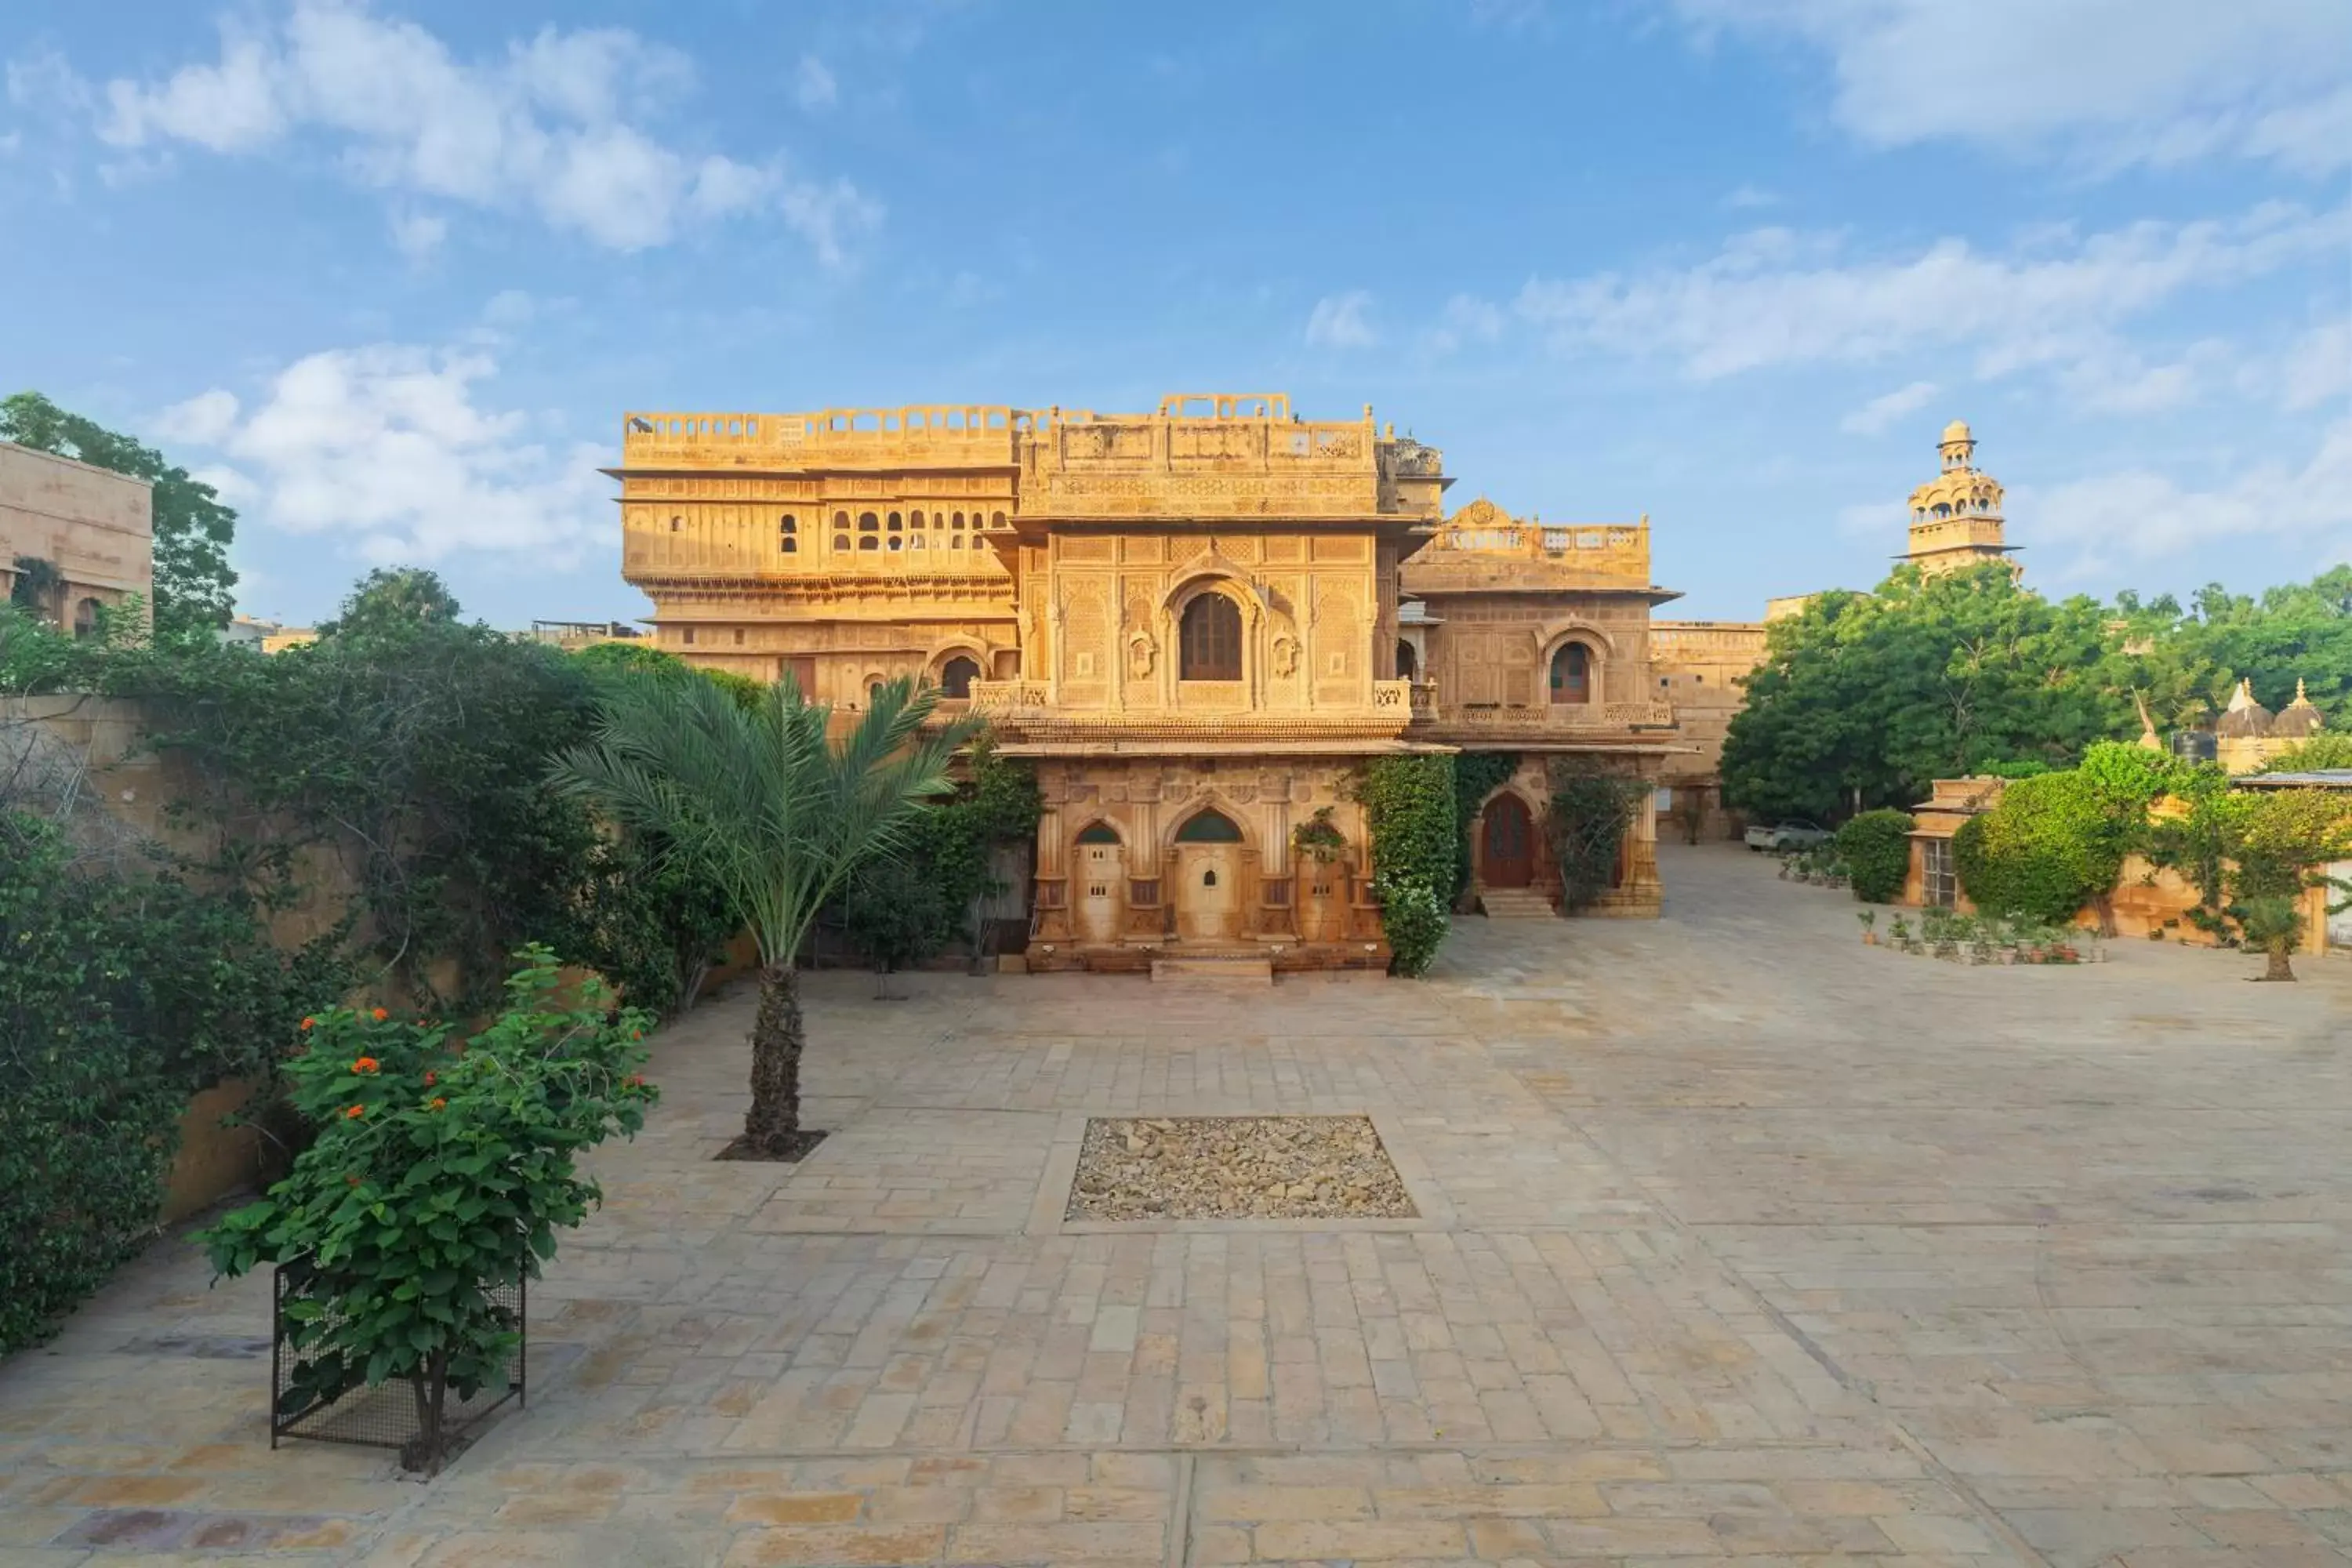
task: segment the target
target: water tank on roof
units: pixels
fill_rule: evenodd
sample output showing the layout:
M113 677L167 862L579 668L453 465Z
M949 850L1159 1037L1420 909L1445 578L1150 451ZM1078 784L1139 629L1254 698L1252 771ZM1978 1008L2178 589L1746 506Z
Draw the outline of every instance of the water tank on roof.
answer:
M2174 755L2180 760L2194 763L2216 761L2218 752L2216 737L2211 731L2200 730L2176 731L2171 737L2171 749Z

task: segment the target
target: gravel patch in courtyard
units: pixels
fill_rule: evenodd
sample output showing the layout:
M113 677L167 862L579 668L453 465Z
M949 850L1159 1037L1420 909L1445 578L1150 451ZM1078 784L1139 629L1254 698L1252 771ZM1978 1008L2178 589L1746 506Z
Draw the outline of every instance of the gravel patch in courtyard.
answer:
M1417 1212L1369 1118L1352 1116L1090 1119L1065 1218L1110 1221L1210 1218L1417 1217Z

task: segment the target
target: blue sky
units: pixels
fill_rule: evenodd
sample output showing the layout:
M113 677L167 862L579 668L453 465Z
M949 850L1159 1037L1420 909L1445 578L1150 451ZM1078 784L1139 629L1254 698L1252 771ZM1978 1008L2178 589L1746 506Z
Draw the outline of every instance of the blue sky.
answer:
M1137 410L1171 391L1287 391L1310 417L1377 413L1446 449L1454 494L1559 520L1654 519L1656 577L1688 595L1667 614L1752 619L1768 595L1877 580L1947 418L1971 420L2034 584L2053 592L2263 585L2352 558L2352 10L2338 0L1426 0L1235 5L575 3L555 7L331 0L62 5L2 38L0 378L145 436L218 481L241 510L242 609L299 621L323 615L371 563L429 563L494 624L642 614L619 575L609 463L624 411L985 402Z

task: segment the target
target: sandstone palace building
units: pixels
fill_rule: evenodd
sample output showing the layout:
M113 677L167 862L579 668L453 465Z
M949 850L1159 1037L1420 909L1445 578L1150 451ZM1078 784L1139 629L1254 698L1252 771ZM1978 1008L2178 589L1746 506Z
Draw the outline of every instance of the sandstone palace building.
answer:
M1645 779L1675 748L1675 716L1649 673L1648 613L1669 595L1650 584L1648 526L1523 522L1481 500L1447 518L1442 454L1372 420L1305 421L1281 395L1171 397L1148 415L944 405L785 415L642 413L627 416L620 468L625 577L653 599L656 645L697 663L772 680L789 674L812 699L855 710L882 681L913 675L988 718L1002 752L1034 761L1046 804L1034 857L1032 967L1140 968L1163 958L1230 959L1279 968L1384 967L1387 958L1350 773L1370 758L1412 751L1504 750L1520 762L1484 804L1471 835L1478 888L1497 913L1555 889L1541 831L1547 760L1580 753ZM1602 912L1653 913L1658 906L1654 812L1643 808Z

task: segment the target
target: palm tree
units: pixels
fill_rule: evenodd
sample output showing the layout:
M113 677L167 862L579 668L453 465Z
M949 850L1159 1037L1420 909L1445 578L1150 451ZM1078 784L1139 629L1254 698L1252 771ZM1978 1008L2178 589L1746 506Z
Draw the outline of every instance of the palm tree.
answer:
M861 863L896 851L928 799L949 790L948 762L974 729L965 721L925 731L937 694L903 679L878 688L855 731L835 746L828 740L829 708L806 702L789 674L748 710L712 681L646 679L619 682L603 699L595 742L561 757L554 771L558 787L597 804L625 826L656 833L718 888L754 937L761 953L760 1004L751 1034L751 1102L731 1157L796 1160L818 1137L800 1130L799 1070L805 1040L795 956L817 914Z

